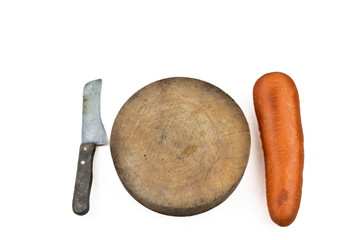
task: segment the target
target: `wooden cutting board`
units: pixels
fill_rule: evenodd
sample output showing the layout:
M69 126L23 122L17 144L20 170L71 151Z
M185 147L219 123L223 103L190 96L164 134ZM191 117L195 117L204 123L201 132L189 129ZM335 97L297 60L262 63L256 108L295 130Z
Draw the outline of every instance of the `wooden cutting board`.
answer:
M161 80L148 85L136 92L123 106L116 117L112 130L110 144L112 156L117 173L128 192L139 202L148 208L163 214L179 216L187 216L204 212L220 204L234 191L242 177L248 161L250 149L250 136L248 124L242 111L233 99L220 89L206 82L195 79L178 77Z

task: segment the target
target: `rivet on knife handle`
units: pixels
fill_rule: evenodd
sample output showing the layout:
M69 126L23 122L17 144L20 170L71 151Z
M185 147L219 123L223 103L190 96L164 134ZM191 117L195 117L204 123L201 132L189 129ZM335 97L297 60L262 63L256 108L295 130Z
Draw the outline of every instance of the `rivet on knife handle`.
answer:
M106 134L100 116L100 107L101 79L89 82L84 86L83 97L82 143L80 147L79 159L78 164L75 185L73 200L73 212L79 215L83 215L87 213L89 209L89 199L92 181L92 175L93 159L96 148L96 146L106 144Z

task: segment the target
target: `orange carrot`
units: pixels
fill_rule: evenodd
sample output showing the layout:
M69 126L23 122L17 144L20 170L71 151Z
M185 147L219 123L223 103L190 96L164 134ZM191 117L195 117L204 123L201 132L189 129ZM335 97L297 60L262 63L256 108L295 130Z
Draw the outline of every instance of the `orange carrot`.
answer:
M302 178L304 159L303 137L298 92L295 84L289 76L283 73L277 72L272 72L264 75L258 79L254 86L253 93L254 105L259 127L265 162L267 203L269 212L273 221L280 226L289 226L295 219L299 209L301 199L302 187Z

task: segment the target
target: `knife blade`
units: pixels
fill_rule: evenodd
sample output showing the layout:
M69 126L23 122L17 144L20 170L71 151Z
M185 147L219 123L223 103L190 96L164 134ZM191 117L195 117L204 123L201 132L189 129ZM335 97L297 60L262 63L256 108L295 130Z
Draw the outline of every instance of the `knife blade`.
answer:
M98 79L87 83L84 87L83 92L82 135L82 142L80 146L79 158L78 162L75 185L72 208L73 206L73 212L78 215L85 215L89 210L89 200L93 175L92 172L94 154L97 146L107 144L107 138L100 114L100 99L102 80Z

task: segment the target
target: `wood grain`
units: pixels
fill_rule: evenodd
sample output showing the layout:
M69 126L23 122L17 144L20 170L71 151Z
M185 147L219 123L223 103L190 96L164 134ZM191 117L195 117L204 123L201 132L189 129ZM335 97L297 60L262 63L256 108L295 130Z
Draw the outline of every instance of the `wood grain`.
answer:
M93 158L95 153L96 147L96 143L85 143L80 145L80 150L76 178L74 192L73 201L72 205L74 213L78 215L85 215L89 210L89 201L92 182L93 174Z
M189 78L169 78L152 83L138 91L126 102L117 115L113 126L110 143L112 157L118 174L125 188L136 200L145 206L157 212L169 215L182 216L192 215L204 212L216 206L222 202L234 191L242 177L248 161L250 149L250 136L248 124L242 111L232 98L218 88L206 82Z

